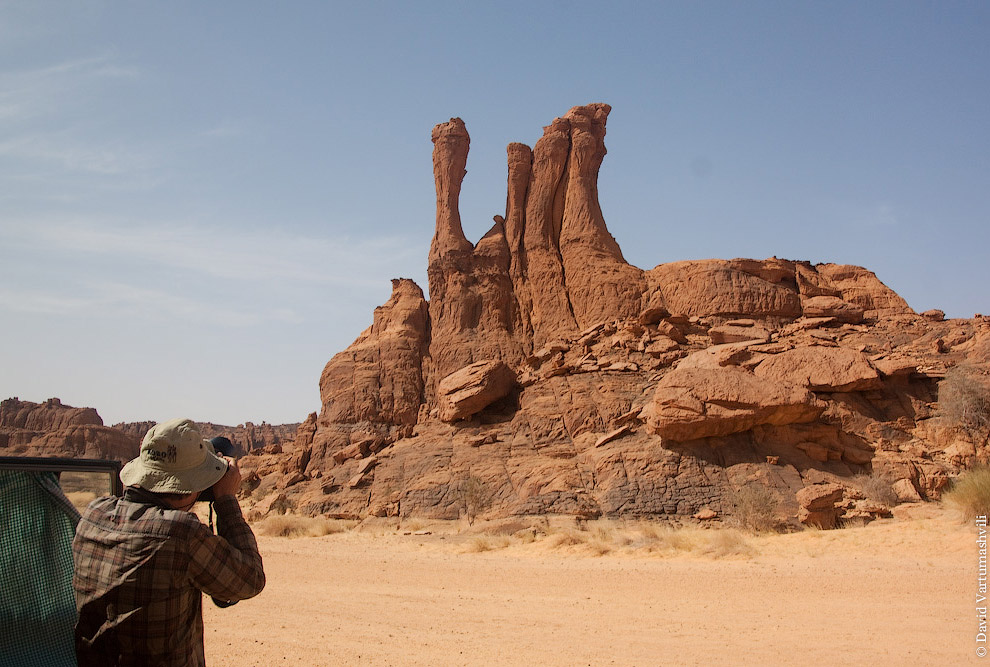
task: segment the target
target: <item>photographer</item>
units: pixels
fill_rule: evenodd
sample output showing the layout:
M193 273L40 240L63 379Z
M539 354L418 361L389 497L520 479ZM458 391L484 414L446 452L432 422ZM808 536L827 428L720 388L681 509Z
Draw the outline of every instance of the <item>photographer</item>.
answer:
M79 618L75 630L78 665L205 665L203 639L202 592L212 596L222 606L257 595L266 584L262 561L253 532L243 518L235 494L242 478L235 460L217 455L211 443L203 439L192 420L178 419L156 425L145 435L138 457L124 466L119 476L127 488L122 498L111 496L94 500L83 514L73 542L74 586ZM191 511L196 501L211 491L219 535L215 535Z

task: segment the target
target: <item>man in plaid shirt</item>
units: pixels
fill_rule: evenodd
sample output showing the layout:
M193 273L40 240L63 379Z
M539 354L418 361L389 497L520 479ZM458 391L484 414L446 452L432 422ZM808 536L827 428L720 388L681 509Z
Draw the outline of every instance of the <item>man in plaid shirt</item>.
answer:
M179 419L156 425L144 438L139 456L124 467L120 475L127 488L122 498L108 497L94 500L81 517L73 544L74 586L79 617L75 630L78 665L122 666L126 665L205 666L203 639L202 592L212 596L220 607L257 595L266 584L262 561L253 533L242 516L235 494L242 478L235 461L217 455L209 441L203 439L192 421ZM218 536L190 511L202 492L212 487Z

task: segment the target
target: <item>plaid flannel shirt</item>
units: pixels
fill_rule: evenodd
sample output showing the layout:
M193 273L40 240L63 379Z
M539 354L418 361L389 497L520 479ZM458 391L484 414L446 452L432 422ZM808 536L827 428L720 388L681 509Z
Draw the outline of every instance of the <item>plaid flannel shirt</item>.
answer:
M156 665L180 667L205 665L201 592L226 601L246 599L258 594L265 585L263 566L254 535L241 514L236 498L227 496L214 501L219 535L215 535L191 512L170 509L148 502L136 502L130 492L124 498L108 497L94 500L83 514L73 543L75 570L73 583L79 617L76 628L76 646L79 665Z

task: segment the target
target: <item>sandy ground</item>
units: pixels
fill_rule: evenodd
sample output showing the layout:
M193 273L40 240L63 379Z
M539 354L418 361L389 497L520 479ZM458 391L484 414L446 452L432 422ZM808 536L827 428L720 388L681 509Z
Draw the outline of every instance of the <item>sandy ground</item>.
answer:
M204 603L207 660L212 665L688 665L727 664L920 665L977 663L977 529L936 506L920 506L903 511L902 518L844 530L746 538L748 554L716 558L690 552L675 556L615 551L599 557L583 546L553 546L545 539L491 551L471 552L471 537L433 526L431 535L405 535L394 529L360 530L314 538L259 537L269 583L261 595L224 611Z

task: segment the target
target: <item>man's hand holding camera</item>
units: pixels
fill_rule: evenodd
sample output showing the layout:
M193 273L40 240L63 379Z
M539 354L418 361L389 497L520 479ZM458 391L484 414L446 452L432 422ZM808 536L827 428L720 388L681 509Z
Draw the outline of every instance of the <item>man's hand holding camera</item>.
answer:
M227 470L223 477L213 485L213 496L216 500L223 496L235 496L241 485L242 476L238 466L236 460L225 455L224 458L228 464Z

